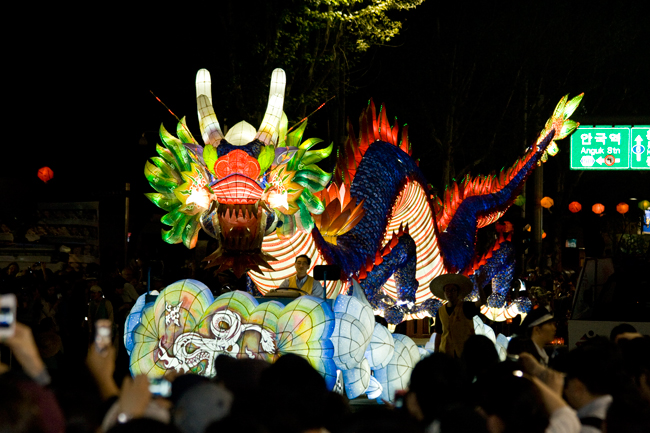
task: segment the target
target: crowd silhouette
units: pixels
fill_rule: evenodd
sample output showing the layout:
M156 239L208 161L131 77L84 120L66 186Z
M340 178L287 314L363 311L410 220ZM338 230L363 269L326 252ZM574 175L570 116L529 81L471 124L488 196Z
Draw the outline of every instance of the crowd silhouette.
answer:
M453 359L442 353L433 353L421 359L412 372L409 386L391 402L379 402L362 398L351 402L343 395L327 390L324 379L301 356L283 355L273 365L257 359L238 359L222 356L216 358L216 378L174 373L165 377L171 384L170 392L152 393L152 385L146 376L130 376L128 356L122 343L123 321L135 300L133 296L147 290L140 271L129 266L103 278L91 267L80 272L66 265L55 273L39 263L21 272L15 263L2 270L0 292L17 296L15 333L0 339L2 359L0 381L0 432L156 432L210 433L240 430L252 432L344 432L650 432L650 339L626 324L615 329L610 337L593 337L569 352L543 363L525 331L511 341L508 359L502 362L492 341L478 334L467 339L460 359ZM95 320L108 321L113 339L106 348L95 344Z

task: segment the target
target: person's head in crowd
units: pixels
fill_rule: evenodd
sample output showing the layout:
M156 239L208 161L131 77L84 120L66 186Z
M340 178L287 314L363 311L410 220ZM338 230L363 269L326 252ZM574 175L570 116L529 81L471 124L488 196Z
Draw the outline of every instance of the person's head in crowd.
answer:
M473 380L485 373L489 369L500 362L499 355L493 342L487 337L483 335L471 335L465 343L461 359L465 369L468 379Z
M495 432L506 433L544 433L549 424L549 415L545 407L542 395L538 387L513 363L500 363L494 367L474 384L478 405L485 416L488 429L491 433Z
M296 433L311 429L318 429L326 425L327 418L334 415L325 413L325 406L328 392L324 378L311 366L307 360L299 356L291 354L287 354L282 356L273 364L262 373L260 384L261 395L270 396L278 405L261 404L258 415L263 419L270 432ZM286 411L278 410L284 406L291 409Z
M11 373L0 374L0 432L23 433L41 432L48 433L62 433L65 428L65 422L53 394L27 378Z
M183 374L176 377L171 382L171 393L169 400L174 404L189 390L198 385L203 384L210 383L211 379L205 376L189 373L187 374Z
M120 274L125 281L129 283L131 283L134 279L134 273L132 269L128 267L125 267L121 272Z
M418 362L412 372L409 385L409 393L406 397L407 410L417 419L425 425L429 425L436 419L440 418L443 413L450 408L465 404L468 396L468 381L460 361L445 354L436 352Z
M215 366L218 373L218 379L233 393L234 399L233 405L231 411L232 414L245 416L250 410L260 392L259 389L263 372L269 368L271 364L262 360L256 359L238 359L226 356L218 356L215 361Z
M6 275L15 277L18 273L20 269L18 263L16 262L11 262L5 269L5 271Z
M610 333L610 341L616 343L619 336L629 333L637 333L636 329L633 325L626 323L621 323L613 328Z
M93 285L89 290L90 294L90 300L94 302L100 302L103 297L103 292L101 287L97 285Z
M556 321L552 313L546 307L539 307L530 311L522 323L522 327L527 337L531 339L538 347L542 348L554 340L557 329Z
M186 389L178 396L173 409L172 416L174 423L182 433L203 433L207 426L225 417L229 414L233 400L233 394L222 385L208 381L201 383L196 383Z
M621 351L623 359L623 364L626 372L632 379L638 390L643 398L650 402L650 337L645 336L632 339L619 339L618 345Z
M534 357L540 362L540 357L535 346L533 342L530 338L523 336L516 335L512 337L508 344L507 351L508 355L519 355L525 352L530 354Z
M618 395L620 391L625 391L626 377L624 373L622 358L616 346L604 337L595 337L569 352L565 360L566 371L564 395L569 404L577 410L599 398L609 395Z
M613 400L608 409L604 424L603 431L614 433L645 433L650 432L650 402L641 397L637 394L625 394Z
M609 339L615 343L625 339L630 340L642 336L636 329L636 328L628 323L622 323L614 327L609 335Z

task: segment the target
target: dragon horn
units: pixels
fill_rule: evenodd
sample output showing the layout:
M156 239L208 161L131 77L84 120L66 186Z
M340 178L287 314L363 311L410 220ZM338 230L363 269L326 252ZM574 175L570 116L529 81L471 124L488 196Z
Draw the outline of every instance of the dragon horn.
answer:
M269 99L266 112L261 125L256 136L257 139L266 145L273 144L273 138L277 131L283 111L284 94L286 83L286 75L283 69L277 68L272 73L269 95Z
M209 71L206 69L202 69L197 72L196 81L197 107L199 122L203 140L206 145L218 146L219 143L224 137L212 105L211 78Z

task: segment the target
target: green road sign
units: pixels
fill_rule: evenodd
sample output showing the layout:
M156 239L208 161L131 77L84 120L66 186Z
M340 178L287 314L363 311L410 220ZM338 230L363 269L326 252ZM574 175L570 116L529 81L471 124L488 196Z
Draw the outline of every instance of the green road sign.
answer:
M631 145L630 168L635 169L641 169L650 170L650 127L633 127L631 130Z
M570 168L576 170L616 170L639 169L650 169L650 155L648 148L650 141L650 126L628 127L630 126L581 126L571 135L570 152Z

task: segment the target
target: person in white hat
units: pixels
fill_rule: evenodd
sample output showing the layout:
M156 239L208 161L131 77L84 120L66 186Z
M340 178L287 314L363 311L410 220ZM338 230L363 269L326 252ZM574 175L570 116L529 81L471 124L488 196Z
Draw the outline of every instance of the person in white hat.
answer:
M435 324L436 337L434 343L435 350L449 355L455 358L460 358L466 340L474 334L473 317L481 313L479 307L485 304L486 298L482 288L479 288L479 299L475 302L465 302L464 299L473 291L473 284L468 277L458 274L444 274L434 279L430 284L430 290L437 297L448 302L438 309Z
M533 342L538 353L532 355L536 357L543 366L547 367L549 364L549 356L545 350L545 346L551 343L556 336L557 326L554 316L548 307L536 307L528 313L521 326L525 332L527 337Z

